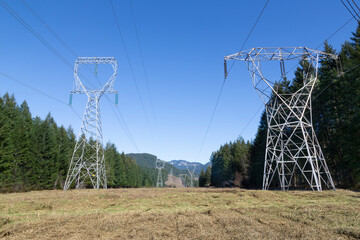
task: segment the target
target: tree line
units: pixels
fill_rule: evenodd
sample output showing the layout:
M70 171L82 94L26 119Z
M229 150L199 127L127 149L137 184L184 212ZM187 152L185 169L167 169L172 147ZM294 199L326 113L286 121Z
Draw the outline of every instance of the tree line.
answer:
M343 44L338 52L329 44L325 41L323 51L329 53L336 53L340 56L341 70L335 60L329 58L321 60L318 75L318 79L312 95L312 114L313 126L336 187L354 189L360 189L360 63L360 26L358 26L351 39ZM251 143L245 143L242 139L222 145L219 150L213 153L210 159L212 163L211 176L211 186L221 186L230 184L251 188L261 188L264 168L265 148L266 150L267 122L265 109L262 114L255 138ZM283 93L294 93L303 85L303 71L314 71L306 61L300 61L299 67L295 70L294 78L291 82L285 78L280 82L276 83L276 88ZM293 184L301 187L299 173L295 173Z
M36 190L57 189L62 189L66 178L69 166L76 141L76 137L72 128L67 128L57 125L50 113L43 119L36 117L32 117L28 105L25 100L20 106L17 103L14 96L7 93L0 97L0 192L12 192ZM119 153L114 144L108 143L105 147L104 151L106 163L108 187L132 187L153 186L153 181L149 173L137 165L133 159L124 155L124 153Z

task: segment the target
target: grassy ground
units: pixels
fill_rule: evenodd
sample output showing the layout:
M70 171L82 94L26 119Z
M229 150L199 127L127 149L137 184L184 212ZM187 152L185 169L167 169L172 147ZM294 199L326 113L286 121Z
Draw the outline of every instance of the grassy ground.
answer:
M235 189L111 189L103 190L40 191L36 192L5 194L0 194L0 238L11 239L208 239L352 239L360 239L360 193L342 190L319 192L299 192L255 191Z

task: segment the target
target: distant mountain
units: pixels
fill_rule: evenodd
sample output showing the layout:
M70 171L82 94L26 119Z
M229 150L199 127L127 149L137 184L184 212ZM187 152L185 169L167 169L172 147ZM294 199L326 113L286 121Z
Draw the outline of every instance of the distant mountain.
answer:
M157 157L154 155L146 153L131 153L125 155L129 156L135 160L138 165L144 168L150 169L154 169L155 171L155 164ZM186 168L183 170L177 168L168 162L166 162L164 168L164 175L166 175L166 179L163 180L166 180L167 178L167 174L168 174L172 171L175 177L180 175L178 174L187 173Z
M209 165L211 166L211 163L209 162L205 164L205 165L198 162L189 162L185 160L173 160L169 162L171 164L178 169L182 170L186 170L187 172L187 165L196 165L195 173L198 177L200 173L203 168L204 172Z
M205 164L205 165L198 162L191 162L184 160L173 160L169 162L165 161L164 174L169 174L172 169L174 176L179 176L179 174L188 173L186 166L187 165L196 165L195 174L198 177L202 169L205 171L208 166L212 164L209 162ZM155 169L155 164L157 157L154 155L146 153L131 153L125 155L129 156L135 160L138 165L144 168L151 169Z

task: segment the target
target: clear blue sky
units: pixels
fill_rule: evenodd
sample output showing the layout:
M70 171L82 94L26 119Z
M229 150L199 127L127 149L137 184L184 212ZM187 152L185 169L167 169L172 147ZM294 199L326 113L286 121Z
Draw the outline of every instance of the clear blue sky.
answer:
M237 61L228 78L208 135L203 148L197 158L223 79L223 57L239 50L266 1L208 0L186 0L180 1L158 0L132 0L142 50L155 114L152 113L149 94L145 81L129 0L113 0L114 5L148 118L149 125L142 109L109 1L105 0L65 0L59 1L27 0L28 4L63 40L79 56L114 56L118 62L118 75L115 86L119 93L119 108L138 147L139 152L153 153L163 160L183 159L191 161L207 162L212 152L228 141L235 140L262 104L252 85L245 63ZM300 46L315 48L351 17L340 1L332 0L304 1L270 1L244 49L255 47ZM7 12L0 6L0 71L28 84L66 103L73 85L73 71L55 56ZM44 118L49 111L59 125L72 126L78 134L81 122L70 108L0 75L0 94L14 93L18 102L27 101L33 114ZM117 120L109 105L114 103L114 96L109 96L111 103L104 98L101 102L104 142L110 141L115 143L119 150L126 153L137 152ZM4 0L7 4L71 63L77 59L31 13L20 0ZM338 50L342 43L349 39L356 26L354 19L328 41ZM247 140L254 139L262 108L241 135ZM82 117L86 100L86 95L76 95L73 99L73 107Z

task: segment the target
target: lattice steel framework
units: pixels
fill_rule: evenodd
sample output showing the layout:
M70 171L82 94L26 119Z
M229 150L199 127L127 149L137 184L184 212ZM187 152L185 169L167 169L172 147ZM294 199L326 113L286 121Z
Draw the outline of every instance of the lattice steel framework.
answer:
M159 188L159 187L163 187L162 170L164 168L165 164L165 162L158 159L157 159L155 163L156 170L157 168L158 170L158 174L156 187Z
M83 188L85 180L89 179L94 189L102 187L106 189L107 185L105 163L103 147L103 141L99 102L102 95L112 93L118 93L114 89L114 85L117 73L117 62L115 58L111 57L80 57L75 61L74 70L74 76L75 80L74 89L71 93L76 94L86 94L88 98L82 123L80 134L75 146L70 165L64 188L65 191L70 188L71 184L75 181L75 188ZM90 89L84 85L79 76L80 66L86 64L110 64L113 70L113 73L109 79L101 89Z
M190 187L194 187L194 178L195 174L196 166L195 164L187 164L186 167L189 173L190 177Z
M268 126L264 169L263 182L263 189L268 190L275 176L277 176L282 190L288 190L294 179L294 175L295 171L299 171L302 177L312 190L321 191L323 185L330 189L335 189L335 187L313 127L312 122L312 113L311 96L318 74L319 59L327 58L338 59L337 55L323 52L303 47L297 47L293 48L254 48L227 56L226 55L224 64L225 70L225 78L227 75L226 61L231 60L238 60L246 62L251 76L254 87L265 105ZM285 60L307 61L312 69L303 73L304 78L302 87L294 93L290 94L282 93L275 87L275 83L264 77L260 63L266 61L280 61L281 78L286 77L285 66Z

